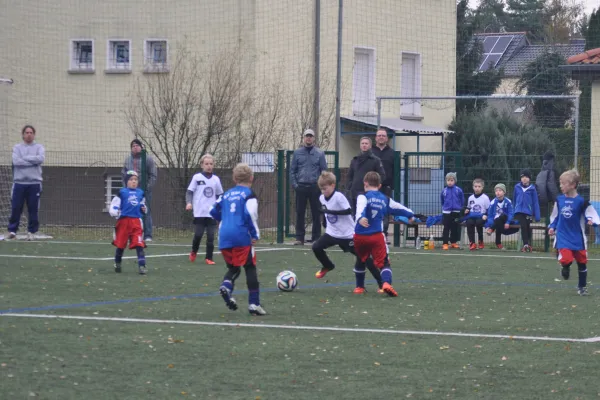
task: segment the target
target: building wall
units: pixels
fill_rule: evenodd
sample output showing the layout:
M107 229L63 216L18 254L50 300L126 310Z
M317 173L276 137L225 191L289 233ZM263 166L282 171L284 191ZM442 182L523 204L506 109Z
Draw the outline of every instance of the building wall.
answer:
M590 171L595 171L600 170L600 80L594 80L592 84L591 107L591 120L590 167ZM595 201L600 201L600 182L593 178L593 175L590 182L590 200Z

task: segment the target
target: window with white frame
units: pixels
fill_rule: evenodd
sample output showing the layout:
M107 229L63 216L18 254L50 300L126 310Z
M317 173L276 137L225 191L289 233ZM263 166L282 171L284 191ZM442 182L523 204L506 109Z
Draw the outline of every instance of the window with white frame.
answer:
M353 80L353 114L358 116L375 115L375 50L368 48L355 48L354 53Z
M121 175L107 175L105 183L105 212L109 212L110 205L114 196L118 195L120 189L123 188L122 178Z
M91 39L75 39L70 41L70 49L69 53L70 57L69 64L69 72L90 73L94 73L94 41Z
M168 71L168 42L164 39L149 39L144 41L144 59L145 63L144 68L145 72L164 72Z
M107 57L107 72L131 72L131 40L108 40Z
M401 79L401 97L421 97L421 55L416 53L402 52ZM414 100L402 99L400 113L401 117L409 117L421 118L421 106L419 100Z

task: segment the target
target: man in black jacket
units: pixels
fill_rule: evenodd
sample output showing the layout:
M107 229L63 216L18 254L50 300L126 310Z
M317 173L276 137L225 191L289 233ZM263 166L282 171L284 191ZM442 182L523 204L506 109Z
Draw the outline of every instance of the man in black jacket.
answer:
M394 170L394 150L387 145L388 141L388 136L385 129L379 129L376 134L376 146L372 148L372 153L381 160L385 174L385 178L382 182L382 185L380 191L387 196L391 197L393 188ZM387 238L389 223L389 218L384 218L384 233Z
M385 181L386 175L381 161L378 157L374 155L371 149L371 139L368 137L362 137L360 141L360 147L361 153L353 158L351 162L348 177L348 184L347 188L350 192L352 196L352 200L353 214L356 209L356 203L358 195L364 192L364 177L367 172L373 171L379 173L382 181Z
M324 152L315 146L314 130L310 129L306 129L304 133L303 146L294 151L290 169L290 182L296 193L296 222L295 226L296 234L296 238L295 245L303 245L305 240L305 215L307 203L310 204L312 219L312 242L316 241L321 236L320 211L320 190L317 185L318 178L322 172L327 170L327 165Z

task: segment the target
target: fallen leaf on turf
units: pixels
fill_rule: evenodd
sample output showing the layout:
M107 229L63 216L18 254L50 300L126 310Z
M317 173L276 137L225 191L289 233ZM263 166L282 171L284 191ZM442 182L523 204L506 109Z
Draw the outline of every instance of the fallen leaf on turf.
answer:
M175 343L184 343L184 340L180 339L174 339L170 337L168 339L168 343L172 344Z
M166 367L170 368L174 368L174 364L168 364L168 366Z
M380 366L381 364L378 362L374 362L375 367L376 366Z
M505 356L504 355L501 359L502 361L506 361L508 358Z
M600 354L600 350L596 351L594 351L593 354Z
M449 348L449 346L442 346L441 345L440 350L448 350Z
M187 395L187 392L183 391L180 393L183 395Z

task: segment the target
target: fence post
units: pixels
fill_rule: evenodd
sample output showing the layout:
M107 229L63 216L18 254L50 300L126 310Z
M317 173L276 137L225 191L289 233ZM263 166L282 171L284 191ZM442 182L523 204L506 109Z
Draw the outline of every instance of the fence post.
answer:
M545 252L549 252L550 244L550 239L547 228L544 231L544 250ZM550 208L552 203L548 203L548 206L546 211L545 222L545 226L547 227L550 223Z
M396 174L393 180L393 199L398 202L400 202L400 193L401 161L400 163L401 152L395 150L394 155L393 166L393 170ZM394 230L393 235L393 243L394 247L400 247L400 225L394 224L393 227Z
M285 195L284 193L285 189L284 185L285 179L284 173L285 175L285 150L278 150L277 155L277 185L278 195L277 208L277 243L282 244L284 241L284 213Z

